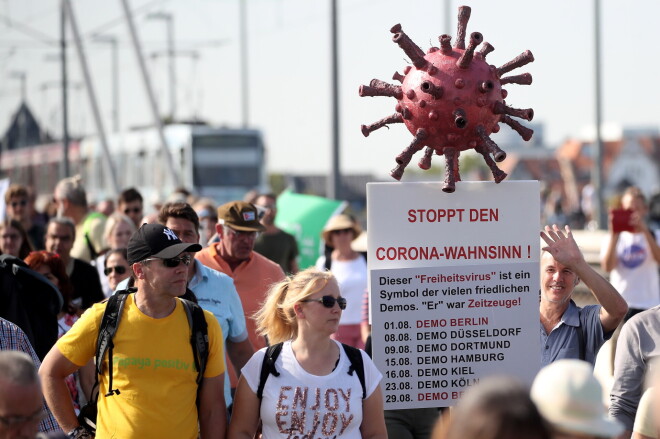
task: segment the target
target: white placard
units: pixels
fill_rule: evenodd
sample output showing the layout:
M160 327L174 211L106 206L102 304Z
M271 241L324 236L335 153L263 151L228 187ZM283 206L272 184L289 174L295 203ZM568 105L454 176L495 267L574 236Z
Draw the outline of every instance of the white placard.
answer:
M442 183L375 183L367 185L368 221L368 262L370 273L370 298L373 358L384 377L382 384L386 409L452 406L465 389L486 375L499 374L515 375L530 383L539 368L539 213L540 209L539 184L535 181L516 181L497 184L490 182L458 182L455 194L442 193Z

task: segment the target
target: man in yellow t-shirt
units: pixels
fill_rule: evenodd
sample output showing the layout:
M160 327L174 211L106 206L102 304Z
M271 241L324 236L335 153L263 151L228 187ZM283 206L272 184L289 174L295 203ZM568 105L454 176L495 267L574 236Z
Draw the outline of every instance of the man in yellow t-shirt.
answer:
M137 291L127 297L113 341L112 393L109 386L107 356L104 360L104 372L99 378L99 390L96 438L154 438L158 437L195 438L224 438L226 426L226 410L223 393L224 383L223 337L218 321L211 313L204 311L208 327L209 355L199 394L199 410L196 404L198 387L196 383L197 373L190 340L190 328L183 304L177 297L185 294L187 281L187 265L192 261L186 252L198 252L201 245L182 243L171 230L159 224L144 224L131 238L128 245L128 260L132 267ZM91 360L94 356L99 328L106 304L102 302L91 307L48 353L40 370L45 397L63 431L75 438L91 437L80 426L72 406L64 378Z

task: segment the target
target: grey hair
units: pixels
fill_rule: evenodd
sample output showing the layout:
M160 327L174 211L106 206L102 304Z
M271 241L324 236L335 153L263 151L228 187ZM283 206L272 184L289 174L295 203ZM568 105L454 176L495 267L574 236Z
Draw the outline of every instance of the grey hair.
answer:
M22 386L28 386L38 382L37 368L30 356L24 352L8 350L9 351L0 351L0 378L15 384Z
M72 232L72 237L75 238L76 234L76 226L74 222L71 218L67 217L52 217L48 222L47 229L49 224L56 224L65 226L70 228Z
M59 181L54 191L57 198L67 199L71 203L76 206L86 207L88 206L87 201L86 192L82 184L82 180L79 174L77 176L65 178Z

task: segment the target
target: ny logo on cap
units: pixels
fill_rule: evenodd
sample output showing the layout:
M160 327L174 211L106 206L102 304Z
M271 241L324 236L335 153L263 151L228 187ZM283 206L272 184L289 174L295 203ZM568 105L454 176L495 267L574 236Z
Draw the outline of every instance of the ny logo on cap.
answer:
M176 234L171 230L167 228L166 227L163 231L163 233L167 236L168 240L177 240L178 238Z
M256 219L255 212L252 211L242 212L243 220L246 221L253 221Z

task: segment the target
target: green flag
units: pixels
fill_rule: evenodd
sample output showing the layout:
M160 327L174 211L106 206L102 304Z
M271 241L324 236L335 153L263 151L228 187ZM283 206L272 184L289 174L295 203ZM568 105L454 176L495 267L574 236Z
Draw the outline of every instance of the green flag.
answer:
M301 270L314 265L320 254L321 242L321 230L331 216L340 212L345 208L347 202L334 200L312 195L297 194L287 190L280 194L277 200L277 209L276 226L291 234L296 238L299 249L299 266Z

